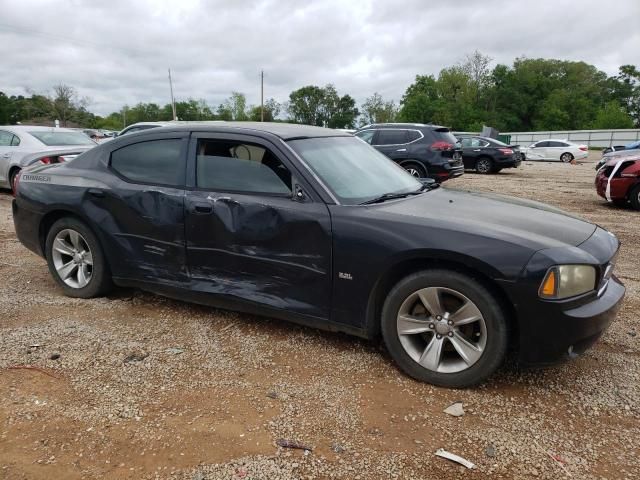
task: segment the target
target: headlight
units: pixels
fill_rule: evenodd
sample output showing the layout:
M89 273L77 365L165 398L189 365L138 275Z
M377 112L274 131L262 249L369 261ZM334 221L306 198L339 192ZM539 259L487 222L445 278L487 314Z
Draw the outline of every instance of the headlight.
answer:
M539 289L539 296L546 299L563 299L580 295L588 292L596 288L596 279L597 275L595 267L588 265L562 265L550 268L546 275Z

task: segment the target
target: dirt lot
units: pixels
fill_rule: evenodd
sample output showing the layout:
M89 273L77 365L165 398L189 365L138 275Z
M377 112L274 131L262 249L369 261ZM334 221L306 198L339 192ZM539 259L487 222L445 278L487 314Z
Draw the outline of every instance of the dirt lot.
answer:
M181 303L133 290L119 290L107 298L88 301L65 298L49 276L45 262L22 247L14 237L9 196L0 194L0 308L4 313L0 322L0 479L161 478L200 480L211 478L374 478L640 478L640 213L610 206L596 196L593 185L594 163L575 165L526 162L520 169L489 177L470 174L450 182L449 186L506 193L550 203L583 216L616 233L624 243L616 271L629 290L620 316L596 347L574 362L543 371L521 371L510 362L481 389L458 391L430 387L403 376L378 346L339 334L324 333L273 320L237 314ZM472 471L433 455L440 447L473 461L478 467ZM291 439L314 447L312 452L279 448L276 439ZM455 418L442 412L454 401L464 402L465 416Z

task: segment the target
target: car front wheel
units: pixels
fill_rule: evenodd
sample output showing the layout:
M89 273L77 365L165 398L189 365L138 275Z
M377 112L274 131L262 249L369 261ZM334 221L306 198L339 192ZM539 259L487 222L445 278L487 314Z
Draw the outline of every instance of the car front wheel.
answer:
M93 298L104 294L111 288L111 280L109 270L101 247L95 235L85 224L74 218L63 218L54 223L47 235L46 244L46 255L50 272L53 277L68 296L82 298Z
M507 347L507 321L499 303L489 289L469 276L452 270L427 270L410 275L399 282L390 292L385 302L382 313L382 332L385 343L391 355L403 371L413 378L440 386L462 388L473 386L487 379L502 363Z

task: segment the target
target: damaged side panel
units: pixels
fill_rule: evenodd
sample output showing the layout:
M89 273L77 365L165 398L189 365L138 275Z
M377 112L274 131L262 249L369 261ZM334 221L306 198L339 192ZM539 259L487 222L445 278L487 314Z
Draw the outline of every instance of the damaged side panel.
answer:
M187 258L194 290L235 298L317 317L328 318L330 301L331 271L331 224L326 204L310 202L299 202L287 197L246 195L191 191L188 195L186 213Z

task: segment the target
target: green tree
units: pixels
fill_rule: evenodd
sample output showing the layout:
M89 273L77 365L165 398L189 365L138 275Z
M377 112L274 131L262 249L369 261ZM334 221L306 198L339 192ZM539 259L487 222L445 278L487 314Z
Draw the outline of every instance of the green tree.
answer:
M619 103L615 101L612 101L607 103L600 109L598 111L591 127L594 129L620 129L633 128L634 124L633 120L625 110L621 107Z
M325 97L323 89L317 86L310 85L301 88L290 93L288 107L288 112L292 121L298 123L318 126L322 126L324 121L324 106Z
M376 123L387 123L396 121L398 114L398 109L394 101L385 101L379 93L375 92L372 96L365 99L365 101L361 106L361 126ZM409 122L413 120L405 120Z
M281 104L274 99L269 97L264 103L264 122L273 122L278 116L282 108ZM258 105L250 107L248 116L250 120L255 121L261 121L262 115L261 107Z

